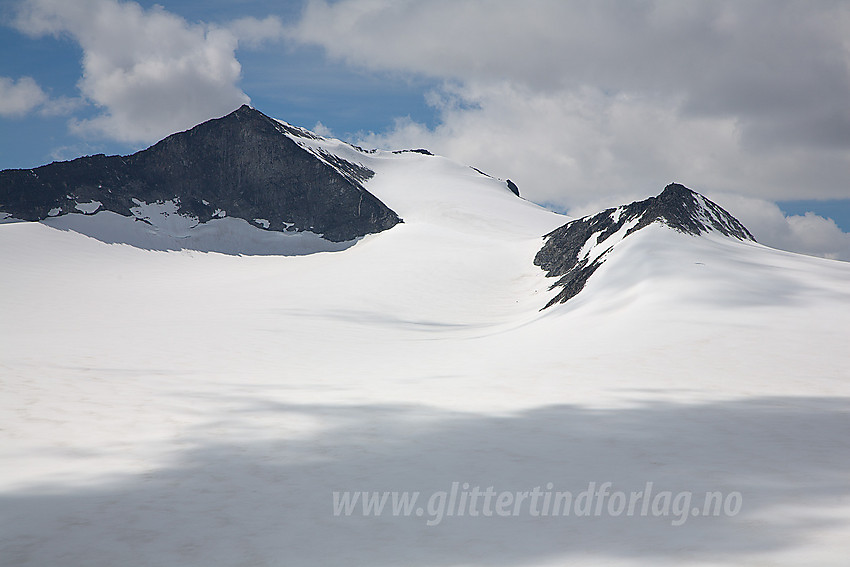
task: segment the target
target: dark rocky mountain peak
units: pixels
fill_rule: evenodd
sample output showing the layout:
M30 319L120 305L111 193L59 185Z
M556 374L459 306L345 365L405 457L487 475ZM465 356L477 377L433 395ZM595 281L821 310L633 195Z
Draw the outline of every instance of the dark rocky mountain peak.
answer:
M668 184L658 196L628 205L624 208L626 217L640 216L641 220L633 230L638 230L651 223L659 221L681 232L696 235L713 231L742 240L755 240L751 233L733 216L714 202L678 183Z
M669 185L657 196L616 208L611 208L594 215L583 217L565 224L545 236L546 242L534 259L534 263L546 271L548 277L559 277L550 289L561 287L562 291L543 308L565 302L581 291L589 278L604 262L607 255L618 242L650 224L659 223L679 232L694 236L712 232L717 232L731 238L747 241L756 241L751 233L734 217L714 202L680 184L674 183Z
M5 170L0 173L0 210L22 220L37 221L48 217L81 212L90 214L104 209L149 223L138 211L140 204L171 203L176 209L175 213L203 223L225 216L241 218L261 229L284 232L310 231L334 242L343 242L390 228L401 221L396 214L362 186L375 173L367 168L326 152L311 151L298 144L293 138L319 138L308 131L279 122L248 106L244 105L226 116L205 122L189 130L171 135L147 149L128 156L88 156L65 162L57 162L30 170Z

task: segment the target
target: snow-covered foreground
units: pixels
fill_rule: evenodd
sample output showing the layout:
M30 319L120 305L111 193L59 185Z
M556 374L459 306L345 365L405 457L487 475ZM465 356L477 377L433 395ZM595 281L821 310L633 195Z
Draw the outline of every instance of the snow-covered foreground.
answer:
M31 223L0 224L0 377L0 565L175 565L846 565L850 545L850 265L789 254L717 236L689 237L655 224L624 240L573 301L539 311L555 293L532 260L546 233L567 220L514 197L501 183L436 157L378 153L366 164L379 173L366 186L406 221L386 232L369 236L346 250L297 256L238 256L187 250L166 252L102 242L72 231ZM691 494L696 517L659 500L646 514L618 512L618 500L610 496L586 515L535 515L527 502L508 514L479 515L439 512L439 494L476 487L501 492L581 492L608 482L607 493L662 492ZM335 516L333 494L348 491L419 491L422 514L363 516L361 507ZM740 509L707 518L700 515L705 492L717 492ZM95 226L105 212L74 219Z

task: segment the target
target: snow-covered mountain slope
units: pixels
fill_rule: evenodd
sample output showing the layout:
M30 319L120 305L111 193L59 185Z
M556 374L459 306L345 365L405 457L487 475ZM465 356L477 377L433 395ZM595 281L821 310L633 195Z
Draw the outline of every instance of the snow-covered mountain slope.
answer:
M795 255L712 231L696 235L652 221L616 243L576 296L543 310L561 291L534 261L550 234L570 220L519 198L502 182L440 157L417 153L368 152L285 125L288 138L332 163L337 157L375 172L362 186L405 221L342 250L293 256L204 253L188 248L160 252L32 222L0 223L0 389L0 530L0 565L628 565L844 565L850 535L850 376L850 264ZM351 515L334 515L334 491L420 492L419 501L408 513L365 516L357 505ZM529 506L532 491L583 493L594 483L596 498L588 514L535 514ZM503 515L469 511L474 486L522 501ZM655 496L646 513L618 511L617 494L645 493L649 482ZM718 492L731 513L703 514L703 495ZM445 508L456 482L458 492L453 515ZM102 213L61 216L96 222Z

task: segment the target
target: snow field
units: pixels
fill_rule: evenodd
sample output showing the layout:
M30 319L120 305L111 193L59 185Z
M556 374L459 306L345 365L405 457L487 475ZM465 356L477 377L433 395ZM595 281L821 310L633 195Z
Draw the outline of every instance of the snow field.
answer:
M850 550L850 446L850 391L847 347L850 337L850 267L844 263L808 258L714 236L694 238L654 225L621 241L575 299L541 312L555 292L532 260L546 233L568 220L514 197L502 183L438 157L409 154L362 154L331 141L312 141L378 172L365 186L406 221L343 250L282 256L258 243L251 257L193 250L148 250L84 236L104 229L121 236L127 228L103 212L34 223L0 224L0 315L0 459L9 466L0 467L0 565L636 565L843 565ZM453 517L428 527L424 517L334 517L332 491L440 491L457 482L522 492L548 484L575 491L607 481L626 493L653 482L657 490L741 492L744 507L735 517L693 517L674 527L668 517ZM239 239L265 232L244 223Z

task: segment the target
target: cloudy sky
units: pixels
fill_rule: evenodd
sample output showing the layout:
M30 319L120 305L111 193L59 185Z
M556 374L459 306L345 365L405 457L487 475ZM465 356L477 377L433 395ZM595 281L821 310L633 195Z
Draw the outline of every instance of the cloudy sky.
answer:
M741 219L763 244L850 261L850 3L835 1L712 1L417 0L229 0L137 2L113 0L0 0L0 168L28 167L94 153L130 153L198 122L226 114L246 101L266 114L365 146L391 148L424 147L517 183L527 199L576 215L655 194L675 180L711 197Z

